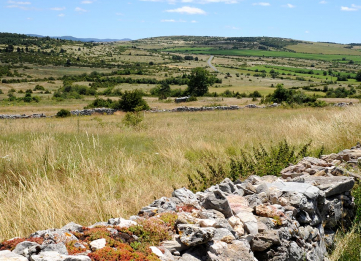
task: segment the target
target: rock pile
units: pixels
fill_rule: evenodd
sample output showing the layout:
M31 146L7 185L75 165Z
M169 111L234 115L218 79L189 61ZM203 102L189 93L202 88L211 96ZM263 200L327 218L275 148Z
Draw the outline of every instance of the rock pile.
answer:
M275 103L270 105L264 106L259 106L254 104L250 104L243 107L237 106L239 105L222 106L218 106L206 107L208 106L202 107L191 107L183 106L179 107L169 110L165 110L151 109L150 112L186 112L205 111L225 110L237 110L245 108L272 108L280 106L279 104Z
M21 114L13 115L0 115L0 119L17 119L34 118L42 118L46 117L46 115L42 113L40 114L35 114L29 115L23 114L19 115Z
M351 102L347 103L345 102L341 102L339 103L335 103L334 106L337 107L341 107L351 106L355 105Z
M80 261L99 260L92 257L111 251L117 247L125 247L134 244L141 239L128 231L135 231L134 226L142 226L144 220L154 222L161 228L171 219L163 219L166 213L174 218L173 229L169 230L168 238L157 245L150 247L152 259L133 259L138 260L186 261L261 261L265 260L276 261L319 261L328 260L326 247L332 246L336 229L341 223L345 226L352 221L354 214L354 202L350 192L356 180L361 178L358 174L347 171L344 167L356 166L361 158L361 146L357 145L351 149L324 156L320 159L308 157L301 160L298 164L289 166L280 172L282 177L270 176L250 176L244 181L238 180L234 182L228 179L201 192L194 193L185 188L175 190L170 198L162 197L140 210L137 216L132 216L129 220L115 218L86 227L71 223L60 229L50 229L33 233L25 240L15 239L0 244L0 249L9 249L0 252L0 260L37 261L57 260L62 261ZM101 228L125 244L119 246L107 237L84 241L89 230ZM69 242L72 247L78 249L77 255L70 255ZM13 248L5 247L12 244Z
M113 115L117 110L108 108L93 108L95 109L91 109L77 110L71 111L71 115L78 116L90 116L96 113L101 114Z

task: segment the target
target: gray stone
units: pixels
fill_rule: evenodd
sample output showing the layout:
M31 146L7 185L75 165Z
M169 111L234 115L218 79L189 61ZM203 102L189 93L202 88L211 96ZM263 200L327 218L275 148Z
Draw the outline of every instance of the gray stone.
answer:
M109 219L107 223L110 225L117 226L123 228L128 228L132 226L136 226L138 224L134 221L128 220L121 218L111 218L113 219Z
M161 211L158 212L171 211L176 211L176 208L177 204L171 199L164 197L163 197L159 199L154 201L150 206L151 207L155 207L161 210Z
M207 209L209 210L200 211L198 214L199 218L204 219L224 219L225 217L222 213L216 210L212 209Z
M205 260L207 254L205 246L200 245L192 248L186 251L179 260L180 261L200 261Z
M54 251L49 251L51 252L43 252L37 255L33 255L30 257L30 261L63 261L69 256L65 255L64 255Z
M237 216L242 222L248 233L253 234L258 234L258 223L256 217L251 213L247 211L241 211L241 212L237 214Z
M0 261L28 261L28 259L27 258L23 256L12 252L8 250L4 250L6 251L0 251Z
M302 260L304 256L304 251L303 253L302 248L299 247L296 242L292 242L290 243L289 252L289 261L300 261Z
M210 247L208 253L208 260L211 261L254 261L256 260L253 254L250 250L245 244L244 242L240 241L233 241L232 244L219 244L218 242L214 242ZM218 247L213 245L218 244Z
M91 250L94 251L104 248L106 245L106 239L102 238L101 239L95 240L91 242L90 243Z
M269 183L267 184L269 188L271 187L275 187L279 189L284 192L296 192L304 194L304 195L310 199L316 199L319 195L320 193L318 188L309 184L305 183L289 182L285 182L277 181L279 182Z
M206 243L211 240L212 240L213 237L215 232L215 228L202 228L198 227L195 225L184 224L180 224L177 228L178 228L180 236L180 241L187 246L193 246L202 244Z
M60 229L63 230L71 232L83 232L83 226L80 225L73 222L69 223Z
M61 242L66 243L72 241L77 240L77 239L74 235L69 232L65 231L67 230L55 229L47 229L49 230L44 230L38 231L30 235L31 239L33 237L41 237L45 239L43 240L50 240L54 242L55 243L59 243Z
M78 255L76 256L68 256L68 257L63 260L65 261L91 261L91 260L88 256Z
M177 236L172 240L168 241L164 241L161 243L162 247L163 247L171 252L172 254L176 252L181 252L188 248L188 246L182 243L179 236Z
M88 227L88 228L103 227L108 226L110 225L106 222L98 222Z
M215 234L214 235L213 240L220 241L228 243L230 243L234 240L236 239L233 235L228 229L223 228L219 228L215 230Z
M234 193L237 189L233 183L229 178L226 178L226 179L222 181L219 185L219 189L223 192L230 194Z
M335 195L341 194L352 189L355 183L354 178L342 176L328 177L322 177L310 176L305 178L305 182L311 183L313 184L317 184L316 186L320 189L324 191L326 197L329 197Z
M39 247L40 249L40 245L34 242L26 241L19 243L12 252L19 255L28 256L28 252L31 247Z
M280 245L280 239L278 235L278 232L273 230L267 230L262 233L258 234L252 239L251 243L251 247L252 251L260 251L258 252L264 251L274 245Z
M207 209L214 209L221 212L227 218L231 217L232 215L232 211L226 197L220 190L217 190L213 192L209 192L206 197L202 203L202 206Z
M41 247L41 253L44 252L56 252L63 255L68 255L68 252L64 243L60 242L62 243L54 244L45 244L43 243Z
M198 200L195 194L191 191L185 188L180 188L182 189L178 189L174 191L173 190L172 196L178 198L182 203L191 205L198 206L199 205Z

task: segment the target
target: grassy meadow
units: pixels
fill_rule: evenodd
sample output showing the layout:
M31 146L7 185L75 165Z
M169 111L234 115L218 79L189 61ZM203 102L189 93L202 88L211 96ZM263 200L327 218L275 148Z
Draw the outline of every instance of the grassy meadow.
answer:
M287 109L270 109L189 113L146 113L141 127L136 129L125 127L122 123L123 114L111 116L72 117L64 119L50 118L46 119L4 120L0 121L0 184L0 240L27 235L36 230L62 226L71 221L86 225L113 217L127 217L159 197L171 195L172 186L179 187L187 185L187 174L195 173L197 169L204 169L206 162L226 162L231 157L239 157L241 149L248 150L254 145L262 144L266 147L285 139L294 146L300 146L312 140L312 150L316 152L323 144L327 152L334 152L353 146L361 137L361 108L357 106L344 109L336 108L315 109L311 108Z
M182 47L178 48L167 49L163 51L170 52L175 52L195 54L223 55L234 56L244 56L267 57L276 57L304 59L312 60L331 61L342 61L342 57L348 60L352 60L357 63L361 63L361 54L357 51L351 55L349 54L331 54L309 53L295 52L275 51L253 50L246 50L248 49L240 50L219 50L209 47Z
M278 108L258 109L241 109L237 111L216 111L189 113L158 113L142 112L144 119L139 126L129 127L124 124L125 112L118 111L113 116L97 115L80 117L13 120L0 120L0 241L14 237L27 236L36 230L61 227L72 221L86 226L113 217L128 217L158 198L171 195L172 189L188 185L187 175L206 170L207 163L222 164L227 169L231 158L241 157L242 151L252 151L253 146L262 145L266 148L285 140L291 145L300 148L311 140L311 154L315 155L324 147L324 153L336 152L354 146L361 138L361 104L361 85L356 76L361 68L361 50L359 46L325 43L314 43L288 39L263 37L239 38L178 36L148 38L130 42L108 43L86 43L48 39L22 39L0 34L0 114L24 114L43 113L53 117L60 109L81 110L97 98L116 100L121 99L124 91L142 90L149 107L167 110L182 106L206 106L259 104L265 96L273 93L279 85L325 102L322 108L314 108L309 104L287 104ZM209 93L195 101L179 104L174 102L175 97L184 95L193 69L199 67L205 68L218 79L209 89ZM332 261L354 260L347 253L359 253L360 229L355 226L361 222L356 221L353 230L338 233L336 247L331 256ZM175 94L161 101L151 90L161 86L165 80ZM341 108L326 104L352 101L356 106ZM219 72L213 72L206 62L212 54L212 63ZM15 51L6 51L10 42ZM29 92L34 99L25 101ZM256 90L259 96L251 96Z

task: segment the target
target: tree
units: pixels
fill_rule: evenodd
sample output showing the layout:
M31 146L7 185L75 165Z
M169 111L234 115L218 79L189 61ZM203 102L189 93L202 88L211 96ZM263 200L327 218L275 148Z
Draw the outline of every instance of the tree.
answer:
M357 81L361 81L361 70L359 70L356 75L356 79Z
M208 92L208 87L212 85L215 81L215 77L210 75L210 74L206 69L199 67L197 67L192 70L189 81L187 90L186 92L194 96L202 96Z
M118 106L116 106L116 109L120 109L127 112L132 111L132 112L138 110L148 110L149 106L146 101L142 98L142 94L140 91L136 90L134 91L125 91L120 100Z
M170 85L165 81L163 81L159 87L157 87L155 91L157 96L159 97L159 100L167 99L170 96L171 92Z

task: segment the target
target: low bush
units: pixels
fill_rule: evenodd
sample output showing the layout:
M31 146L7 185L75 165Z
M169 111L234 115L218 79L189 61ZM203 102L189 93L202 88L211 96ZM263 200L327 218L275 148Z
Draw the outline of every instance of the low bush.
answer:
M253 147L251 152L246 152L242 150L240 156L230 158L228 163L215 165L211 163L207 163L205 172L198 170L196 175L188 175L188 188L193 191L202 191L211 186L221 182L226 178L229 178L234 181L240 178L245 178L251 175L259 175L257 176L272 175L279 176L281 170L288 166L291 163L295 163L304 157L310 155L308 150L312 142L310 142L302 146L298 151L294 146L290 146L286 140L285 140L275 145L271 145L268 150L261 144L257 147ZM318 153L320 155L324 152L322 147Z
M71 115L70 111L65 109L61 109L61 110L57 112L56 117L61 118L70 117Z

